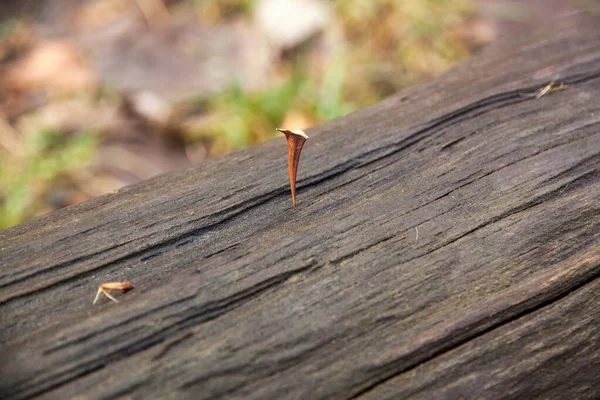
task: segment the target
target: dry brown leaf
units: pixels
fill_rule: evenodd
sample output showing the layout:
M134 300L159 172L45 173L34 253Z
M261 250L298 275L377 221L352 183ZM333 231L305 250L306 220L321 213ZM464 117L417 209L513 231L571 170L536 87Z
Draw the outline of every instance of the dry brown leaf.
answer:
M69 41L53 40L41 42L22 58L10 67L5 77L5 83L12 88L22 90L39 90L62 91L73 92L92 89L96 84L96 76L90 65L78 47Z

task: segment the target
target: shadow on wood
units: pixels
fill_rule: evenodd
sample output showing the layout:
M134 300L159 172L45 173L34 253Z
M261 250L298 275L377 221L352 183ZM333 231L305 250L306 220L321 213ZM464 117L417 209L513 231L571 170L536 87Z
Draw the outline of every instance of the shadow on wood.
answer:
M1 398L88 398L334 398L592 398L600 396L600 343L598 339L600 310L600 20L578 16L520 43L493 47L430 84L309 130L298 181L298 208L290 207L284 138L192 168L153 179L0 232ZM132 281L134 289L119 296L119 305L104 299L91 306L98 284L112 281Z

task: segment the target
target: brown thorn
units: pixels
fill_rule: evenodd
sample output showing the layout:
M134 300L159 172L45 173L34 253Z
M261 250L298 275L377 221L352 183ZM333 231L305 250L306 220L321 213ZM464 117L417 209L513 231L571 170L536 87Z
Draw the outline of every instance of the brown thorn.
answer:
M301 130L286 130L277 128L277 130L283 133L286 137L288 148L288 171L290 182L293 206L296 207L296 179L298 166L303 145L309 137Z

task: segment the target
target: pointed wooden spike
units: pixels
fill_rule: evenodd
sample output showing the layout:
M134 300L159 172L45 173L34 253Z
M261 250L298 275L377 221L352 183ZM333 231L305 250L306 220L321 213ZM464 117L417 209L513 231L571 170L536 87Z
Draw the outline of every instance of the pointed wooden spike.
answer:
M286 136L288 147L288 171L290 182L293 206L296 207L296 179L298 166L303 145L308 138L308 136L301 130L287 130L278 128L277 130L281 132Z

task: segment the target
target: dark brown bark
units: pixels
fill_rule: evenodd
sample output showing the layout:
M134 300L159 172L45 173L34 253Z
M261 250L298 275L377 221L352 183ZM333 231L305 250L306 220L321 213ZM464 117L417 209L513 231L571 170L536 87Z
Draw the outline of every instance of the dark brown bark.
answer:
M379 104L309 130L298 189L303 198L296 209L289 206L285 142L277 140L189 169L145 181L122 190L0 232L1 398L181 398L369 398L596 398L600 396L600 301L600 20L576 17L519 43L493 47L428 85L398 95ZM99 283L131 280L135 289L119 296L120 304L107 301L91 304ZM535 98L550 82L567 87Z

